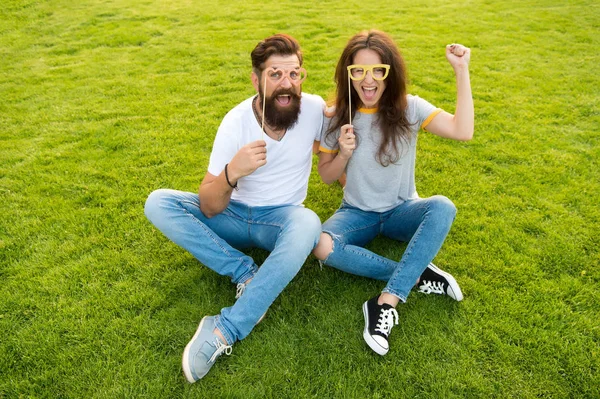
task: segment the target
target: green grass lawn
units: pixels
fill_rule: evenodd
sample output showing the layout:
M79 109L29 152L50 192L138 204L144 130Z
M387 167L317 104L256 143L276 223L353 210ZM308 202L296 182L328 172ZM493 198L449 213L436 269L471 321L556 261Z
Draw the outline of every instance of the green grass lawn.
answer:
M600 100L600 6L593 1L452 1L448 0L377 3L350 1L307 2L106 0L60 1L2 0L0 18L0 398L220 398L404 398L492 397L499 398L600 398ZM236 287L166 239L146 219L142 210L147 195L157 187L196 191L206 169L215 132L225 112L252 94L249 53L261 38L283 31L300 39L309 76L303 89L329 99L333 92L333 69L349 36L369 27L389 32L401 48L409 69L410 91L453 113L455 98L454 76L443 55L446 43L459 42L472 48L471 74L476 113L475 138L464 144L422 133L418 149L417 185L421 197L444 193L458 208L457 220L435 263L455 275L466 297L462 303L415 293L399 309L400 325L393 330L390 353L383 358L373 353L362 340L362 302L378 293L385 284L320 267L312 256L248 338L236 344L231 357L222 357L204 380L188 385L181 371L181 354L201 318L233 303ZM340 186L323 184L313 168L306 204L324 220L339 206ZM369 247L384 256L399 258L405 246L380 238ZM250 253L260 262L267 254L258 250Z

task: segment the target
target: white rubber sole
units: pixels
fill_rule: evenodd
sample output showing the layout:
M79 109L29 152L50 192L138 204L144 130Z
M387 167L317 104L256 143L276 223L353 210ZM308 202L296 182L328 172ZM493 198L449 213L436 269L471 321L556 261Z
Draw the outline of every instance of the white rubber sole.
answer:
M205 316L201 321L198 328L195 333L192 339L188 343L185 348L182 357L182 368L185 376L188 382L193 383L197 381L197 380L193 378L190 368L188 358L189 360L189 354L192 344L195 340L199 334L203 326L203 324L207 316Z
M365 328L363 332L363 337L365 341L372 350L378 354L382 356L388 354L389 348L382 347L379 343L372 338L368 331L368 314L367 305L366 301L363 305L363 313L365 321Z

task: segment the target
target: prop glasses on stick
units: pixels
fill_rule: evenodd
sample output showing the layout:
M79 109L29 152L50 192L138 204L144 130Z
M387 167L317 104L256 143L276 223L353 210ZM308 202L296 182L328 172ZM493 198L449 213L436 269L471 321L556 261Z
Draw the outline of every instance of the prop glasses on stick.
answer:
M271 66L263 71L264 78L262 102L263 107L262 110L262 120L261 127L264 141L264 136L265 132L264 127L266 98L266 91L267 79L274 87L279 84L287 77L291 84L295 86L299 85L307 78L307 73L305 69L301 67L297 67L290 69L285 69L274 66Z
M358 64L354 64L347 67L348 75L348 83L349 105L349 124L352 124L352 118L351 114L352 110L351 101L351 80L358 81L365 79L367 72L370 72L373 79L379 81L385 80L389 73L390 68L390 64L378 64L366 65Z

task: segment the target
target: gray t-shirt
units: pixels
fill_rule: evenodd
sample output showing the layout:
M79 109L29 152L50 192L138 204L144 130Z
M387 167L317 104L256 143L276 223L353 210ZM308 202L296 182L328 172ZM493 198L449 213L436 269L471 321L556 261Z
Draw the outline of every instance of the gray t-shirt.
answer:
M373 110L359 109L352 122L357 140L357 146L346 167L347 178L344 190L344 200L350 205L366 211L384 212L397 206L408 199L418 198L415 185L415 168L417 135L420 128L424 128L441 110L420 97L408 95L407 117L411 125L409 139L400 141L399 146L400 157L396 162L384 167L377 161L377 153L382 137L382 133L377 123L377 112ZM336 154L339 150L338 140L340 132L336 132L326 140L325 135L330 123L331 118L325 118L321 132L320 151Z

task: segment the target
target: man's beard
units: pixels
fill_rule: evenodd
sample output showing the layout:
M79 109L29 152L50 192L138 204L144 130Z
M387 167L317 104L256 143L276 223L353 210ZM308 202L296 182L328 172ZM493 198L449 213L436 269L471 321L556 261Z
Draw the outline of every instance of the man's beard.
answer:
M265 115L264 115L266 123L271 129L280 130L289 129L297 123L300 112L301 97L292 90L290 89L279 89L266 99L265 106ZM290 104L285 107L281 107L276 100L277 96L283 94L290 95ZM263 99L262 93L258 93L262 103Z

